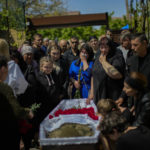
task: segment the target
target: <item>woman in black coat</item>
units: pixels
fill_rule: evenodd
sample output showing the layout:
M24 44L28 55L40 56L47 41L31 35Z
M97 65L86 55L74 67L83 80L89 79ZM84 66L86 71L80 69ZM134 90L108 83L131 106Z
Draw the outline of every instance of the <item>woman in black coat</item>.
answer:
M97 105L97 102L101 99L105 99L109 98L115 100L117 100L120 95L121 90L123 87L123 79L124 75L125 65L124 59L122 54L121 51L114 48L112 41L106 37L105 37L101 39L100 44L100 54L95 61L94 65L93 66L93 70L92 74L93 76L91 82L91 93L87 101L88 104L89 102L89 100L94 99L94 101Z
M126 78L124 82L124 86L123 90L127 95L129 97L128 100L128 107L132 108L130 109L128 108L123 112L127 117L132 124L133 125L135 126L144 125L150 128L150 94L149 90L146 89L147 85L147 81L146 77L142 74L137 72L132 72L129 77Z
M61 56L61 50L59 46L58 45L54 45L50 47L48 51L48 56L52 59L53 63L53 71L54 69L57 76L57 80L59 80L59 85L61 88L61 98L66 99L67 97L67 92L68 84L69 76L67 68L67 65L65 61Z

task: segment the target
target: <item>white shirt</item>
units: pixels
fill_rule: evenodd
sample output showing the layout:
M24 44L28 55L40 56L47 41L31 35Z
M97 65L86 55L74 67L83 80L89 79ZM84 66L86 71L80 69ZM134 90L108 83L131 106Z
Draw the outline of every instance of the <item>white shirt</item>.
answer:
M12 60L8 62L8 73L7 78L4 82L6 83L12 88L15 95L23 94L27 88L28 84L28 83L25 79L18 65L19 64L17 64Z

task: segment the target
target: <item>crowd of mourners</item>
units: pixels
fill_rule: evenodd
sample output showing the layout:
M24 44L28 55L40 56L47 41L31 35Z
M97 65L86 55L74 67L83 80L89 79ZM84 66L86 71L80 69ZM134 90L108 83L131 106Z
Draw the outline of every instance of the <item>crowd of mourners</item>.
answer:
M0 106L1 114L0 118L4 149L12 149L17 150L21 149L22 144L24 150L29 150L33 143L38 145L38 136L40 124L47 115L64 99L71 99L82 98L86 99L87 106L93 100L98 110L97 115L101 117L98 129L101 133L99 150L139 150L148 150L150 146L150 71L150 49L148 40L145 34L141 33L132 34L127 30L122 31L119 38L119 42L114 42L111 30L107 30L106 34L99 37L99 39L95 36L90 36L88 41L80 40L75 36L71 37L69 40L63 39L59 41L52 40L39 34L35 34L32 41L26 41L19 47L11 48L5 39L0 39ZM32 107L38 105L40 107L34 108Z

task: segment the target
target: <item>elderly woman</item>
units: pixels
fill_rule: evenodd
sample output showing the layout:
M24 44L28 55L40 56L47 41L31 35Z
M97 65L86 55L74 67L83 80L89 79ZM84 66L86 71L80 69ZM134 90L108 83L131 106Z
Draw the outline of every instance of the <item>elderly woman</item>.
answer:
M20 103L24 106L28 106L38 101L38 85L37 76L39 69L38 65L35 60L34 62L33 55L33 50L31 46L25 45L24 45L21 50L21 54L23 57L24 62L25 60L26 66L23 73L26 80L28 81L29 85L27 89L24 94L20 95L19 98Z
M79 53L80 58L72 62L72 63L69 70L69 77L73 84L72 97L74 97L77 89L80 90L80 97L82 98L86 98L88 97L88 93L91 87L91 80L92 72L93 60L92 62L93 57L93 53L92 49L89 45L85 44L81 46L80 51L80 55Z
M90 93L88 100L87 98L87 103L91 102L89 101L93 99L96 104L101 99L107 99L107 98L115 100L120 96L120 93L123 86L123 80L125 65L124 59L122 54L119 50L115 49L111 40L106 37L105 37L101 39L100 44L100 54L95 61L93 66L93 70L92 74L93 76L91 82L92 80L91 87L91 95Z
M128 107L132 108L130 110L127 108L124 112L126 115L127 116L131 116L127 118L131 120L132 125L135 126L146 125L144 126L150 127L150 92L146 89L147 85L147 81L146 77L142 74L137 72L132 72L129 77L126 78L124 82L124 86L123 91L127 94L128 98ZM122 108L121 110L123 110ZM133 108L135 109L132 109Z
M38 64L37 64L35 60L34 62L33 55L33 50L31 46L26 45L22 47L21 52L22 55L24 60L27 65L27 67L25 71L24 70L24 75L26 79L29 83L29 84L33 85L37 83L34 82L36 82L35 77L36 79L36 75L39 69L38 68Z

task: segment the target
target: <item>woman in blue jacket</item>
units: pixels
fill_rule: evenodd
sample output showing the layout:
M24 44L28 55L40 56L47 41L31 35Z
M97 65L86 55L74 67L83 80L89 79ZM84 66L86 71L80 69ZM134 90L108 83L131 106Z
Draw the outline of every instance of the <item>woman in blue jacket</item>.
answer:
M72 62L72 63L69 70L69 77L72 83L73 83L72 96L74 98L87 98L88 96L88 91L90 90L91 86L92 67L93 65L93 53L92 48L87 44L85 44L81 46L80 51L80 58ZM79 90L78 94L79 93L77 97L77 90L78 92Z

